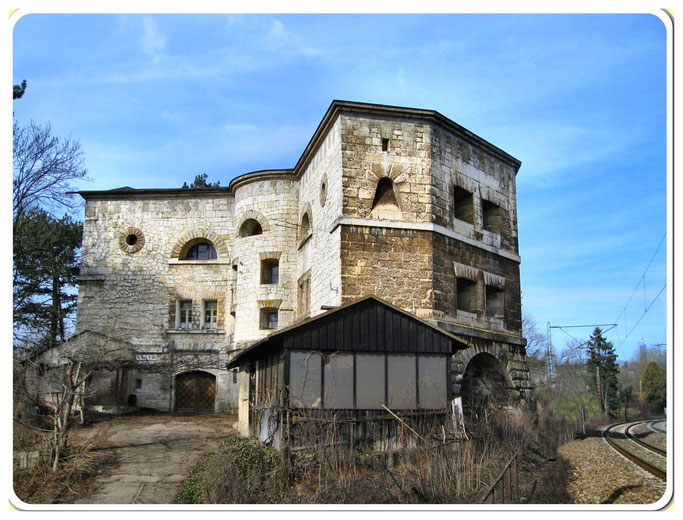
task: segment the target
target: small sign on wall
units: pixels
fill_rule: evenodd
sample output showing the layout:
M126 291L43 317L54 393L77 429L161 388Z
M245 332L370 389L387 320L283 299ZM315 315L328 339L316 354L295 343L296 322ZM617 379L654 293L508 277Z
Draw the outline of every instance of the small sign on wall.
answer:
M136 361L143 362L156 362L158 359L158 355L154 354L136 354Z

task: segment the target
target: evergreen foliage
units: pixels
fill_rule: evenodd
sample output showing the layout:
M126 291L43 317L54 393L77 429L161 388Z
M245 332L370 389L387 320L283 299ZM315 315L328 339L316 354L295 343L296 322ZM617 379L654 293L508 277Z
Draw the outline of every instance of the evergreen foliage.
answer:
M666 406L666 373L656 362L650 362L647 366L642 377L642 391L645 399L653 413L660 414Z
M208 176L205 172L199 175L196 175L194 180L189 186L185 181L182 187L186 189L189 188L203 188L220 187L220 181L216 181L215 183L208 183L207 180Z
M75 289L79 258L78 251L81 245L82 224L74 221L68 216L56 219L43 210L34 209L17 218L22 222L15 222L16 231L13 237L13 282L15 338L31 336L40 347L49 348L66 339L65 319L76 308L77 296Z
M588 360L586 366L589 383L597 398L598 408L601 413L616 416L620 403L618 382L619 368L617 362L617 356L613 344L605 339L600 328L596 326L587 345Z
M17 84L13 85L13 100L19 99L24 95L27 85L27 83L25 79L20 83L22 84Z

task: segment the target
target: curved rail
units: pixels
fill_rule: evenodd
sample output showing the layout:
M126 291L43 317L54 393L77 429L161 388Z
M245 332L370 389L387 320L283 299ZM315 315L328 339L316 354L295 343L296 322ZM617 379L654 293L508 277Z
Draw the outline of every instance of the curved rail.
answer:
M635 464L649 472L658 478L666 481L666 472L654 466L643 460L636 455L628 451L617 443L610 437L609 432L614 428L626 424L625 422L613 424L604 429L602 433L603 437L610 446L625 457L635 463Z
M660 420L656 420L649 424L649 428L654 431L658 433L661 433L666 434L668 430L658 427L657 425L661 423L666 423L666 419L662 419Z
M638 438L634 435L630 433L630 429L641 424L646 423L650 421L641 421L643 422L634 423L630 425L626 428L624 432L627 438L628 438L637 444L659 455L666 456L666 450L661 449L646 442Z

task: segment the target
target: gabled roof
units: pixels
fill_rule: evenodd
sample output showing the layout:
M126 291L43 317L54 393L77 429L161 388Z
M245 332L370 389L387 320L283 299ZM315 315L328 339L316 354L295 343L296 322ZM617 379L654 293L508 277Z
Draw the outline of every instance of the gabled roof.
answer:
M263 356L274 350L282 348L367 352L395 352L435 354L448 354L467 347L458 337L378 298L371 295L353 301L319 315L304 320L279 330L252 345L240 353L228 364L228 368L233 368Z

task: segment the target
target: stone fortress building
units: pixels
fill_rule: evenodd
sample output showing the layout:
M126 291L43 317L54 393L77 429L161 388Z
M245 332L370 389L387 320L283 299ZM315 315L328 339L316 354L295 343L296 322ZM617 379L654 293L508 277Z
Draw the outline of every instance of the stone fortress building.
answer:
M112 392L124 395L129 404L163 410L235 410L237 406L237 376L226 370L227 362L237 353L273 331L370 294L456 335L468 348L453 355L453 394L486 392L490 382L501 384L522 397L530 392L522 333L515 177L521 162L435 111L334 100L294 168L251 172L233 179L227 188L121 189L79 192L86 202L77 322L77 331L102 334L134 345L139 366L118 376Z

